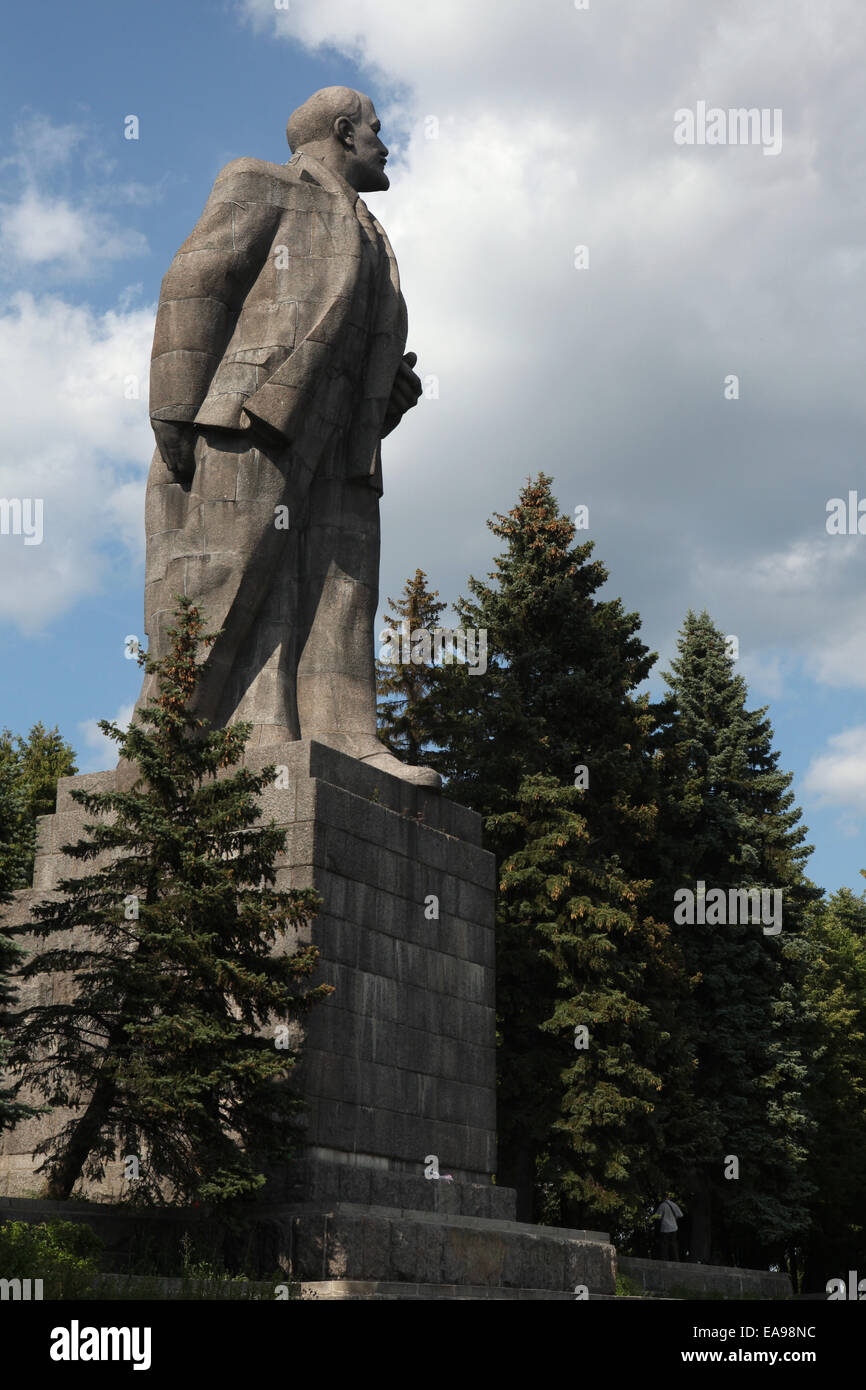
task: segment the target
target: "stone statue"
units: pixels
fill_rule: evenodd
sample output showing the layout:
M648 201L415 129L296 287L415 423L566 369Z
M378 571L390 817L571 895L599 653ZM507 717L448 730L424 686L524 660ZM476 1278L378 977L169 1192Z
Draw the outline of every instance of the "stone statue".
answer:
M195 710L219 728L244 719L253 723L252 745L312 738L419 786L440 787L438 773L400 763L377 739L374 654L379 558L380 443L422 394L413 353L405 353L407 318L395 259L387 237L358 194L388 188L387 150L371 99L345 87L330 87L313 94L288 120L287 138L293 156L285 166L242 157L221 170L198 223L175 257L162 283L151 362L150 414L157 445L147 485L145 623L151 656L164 657L177 594L189 595L201 608L208 630L223 633L204 657ZM145 677L138 708L152 696L151 678Z

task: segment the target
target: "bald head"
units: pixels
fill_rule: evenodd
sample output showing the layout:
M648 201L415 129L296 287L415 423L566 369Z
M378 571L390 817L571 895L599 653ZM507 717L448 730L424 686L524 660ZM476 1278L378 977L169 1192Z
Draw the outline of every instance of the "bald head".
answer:
M318 91L291 114L285 132L292 153L316 158L342 177L360 193L389 188L389 180L384 170L388 149L379 138L380 125L370 98L347 87L333 86Z
M292 113L287 124L286 133L289 146L293 154L306 145L330 139L336 121L341 117L346 117L354 124L359 123L365 98L355 90L342 86L332 86L318 91Z

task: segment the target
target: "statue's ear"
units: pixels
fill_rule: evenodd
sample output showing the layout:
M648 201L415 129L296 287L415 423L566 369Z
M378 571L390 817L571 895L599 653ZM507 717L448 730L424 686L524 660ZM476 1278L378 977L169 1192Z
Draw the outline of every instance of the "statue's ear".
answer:
M345 116L341 116L336 119L334 123L334 133L339 140L349 145L354 145L354 126L351 120Z

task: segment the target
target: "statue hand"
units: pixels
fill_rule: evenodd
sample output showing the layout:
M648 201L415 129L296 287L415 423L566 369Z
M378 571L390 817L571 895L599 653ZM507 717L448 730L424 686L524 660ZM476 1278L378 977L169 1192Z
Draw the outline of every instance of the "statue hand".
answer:
M191 482L195 469L194 451L196 439L196 432L192 423L178 423L169 421L153 420L151 422L159 452L166 466L179 483Z
M417 405L423 389L421 381L417 374L412 370L417 362L417 355L413 352L408 352L399 365L392 388L384 420L383 437L394 429L407 411Z

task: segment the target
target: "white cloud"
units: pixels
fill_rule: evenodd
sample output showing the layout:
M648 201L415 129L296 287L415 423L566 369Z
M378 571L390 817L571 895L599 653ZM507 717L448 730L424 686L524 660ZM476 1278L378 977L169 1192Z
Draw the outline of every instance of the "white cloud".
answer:
M803 784L806 794L814 799L818 806L832 806L861 816L866 815L866 725L859 725L832 736L827 741L827 750L813 758L806 773Z
M29 181L42 177L59 168L65 167L86 136L83 127L70 124L61 125L54 122L42 112L30 111L15 126L11 146L11 153L4 157L0 164L17 166L22 175Z
M82 126L54 124L44 113L32 112L14 129L10 153L0 163L18 175L18 190L10 189L0 205L0 262L5 276L20 284L36 273L40 288L69 278L86 279L99 275L112 262L146 253L149 244L140 230L120 227L113 212L103 208L106 192L93 177L96 170L102 175L112 173L114 161L107 160ZM134 181L114 182L110 189L110 202L143 203L157 195ZM64 180L75 188L74 197L63 189Z
M116 766L118 756L118 745L99 728L97 718L79 722L78 729L88 752L80 755L78 760L81 765L81 772L99 771ZM112 721L125 731L128 727L134 710L134 703L121 706Z
M788 683L806 674L820 684L836 688L866 688L866 615L861 594L866 538L822 535L795 539L777 551L740 558L730 553L711 557L698 554L692 564L698 590L712 596L718 622L739 636L744 675L761 686L765 695L774 698L783 694ZM822 516L816 510L816 523L821 524Z
M762 0L732 0L723 12L685 0L654 6L633 0L588 9L501 0L493 7L454 0L410 8L401 0L294 0L286 12L268 0L245 0L243 12L262 34L338 51L366 68L392 152L390 192L368 198L396 247L420 372L440 377L440 399L426 402L385 444L382 592L395 594L419 563L448 598L464 586L467 568L487 569L477 538L484 517L509 508L528 473L550 472L563 509L590 504L591 529L614 589L643 614L647 642L665 650L689 606L708 609L725 631L738 633L772 690L780 689L792 653L823 684L866 686L859 550L830 549L824 527L826 498L858 485L865 423L862 263L866 208L852 198L849 169L860 165L866 125L860 88L866 49L866 13L858 0ZM673 142L673 112L700 99L716 105L782 108L784 149L773 159L754 148L677 148ZM740 376L740 401L723 400L724 377ZM573 248L590 246L590 271L573 269ZM425 139L424 118L438 117L438 139Z
M13 263L50 272L55 277L85 277L107 262L147 252L147 239L138 231L120 229L111 215L99 213L87 205L77 208L63 200L27 188L17 202L6 206L0 213L0 253Z
M40 298L21 292L0 316L0 379L4 384L4 447L0 462L0 498L43 499L44 536L41 544L26 546L22 535L0 535L0 621L16 624L23 632L33 633L105 584L119 553L139 562L143 549L144 484L153 442L147 415L147 372L153 329L153 310L141 308L98 314L55 297ZM138 383L139 399L126 399L130 379Z

